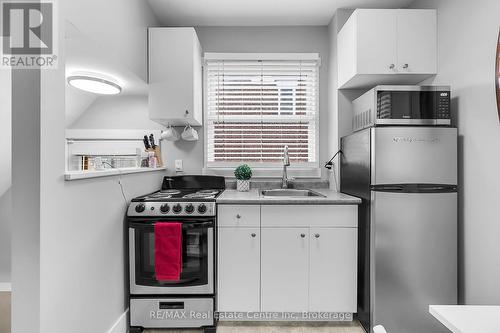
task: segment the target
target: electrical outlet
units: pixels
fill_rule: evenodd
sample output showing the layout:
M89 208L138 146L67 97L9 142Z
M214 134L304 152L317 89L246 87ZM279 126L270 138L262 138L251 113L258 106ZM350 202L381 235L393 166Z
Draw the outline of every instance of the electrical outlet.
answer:
M182 160L178 159L180 160L175 160L175 171L178 172L182 172L183 170L183 160Z

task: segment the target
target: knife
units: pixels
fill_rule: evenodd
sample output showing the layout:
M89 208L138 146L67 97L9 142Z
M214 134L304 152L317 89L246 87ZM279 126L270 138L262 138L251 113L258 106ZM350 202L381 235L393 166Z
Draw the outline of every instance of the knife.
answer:
M151 148L155 149L156 147L156 145L154 141L154 137L153 134L150 134L149 139L151 146Z
M150 148L151 148L148 140L147 135L144 135L144 140L143 138L144 145L146 149L146 150Z

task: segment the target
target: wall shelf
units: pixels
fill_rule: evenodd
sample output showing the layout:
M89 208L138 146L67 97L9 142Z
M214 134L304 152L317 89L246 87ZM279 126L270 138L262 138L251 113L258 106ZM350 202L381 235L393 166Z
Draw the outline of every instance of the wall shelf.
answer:
M82 179L95 178L110 176L130 174L149 172L164 171L166 170L166 167L161 167L157 168L121 168L100 170L84 171L66 171L64 175L66 181L78 180Z

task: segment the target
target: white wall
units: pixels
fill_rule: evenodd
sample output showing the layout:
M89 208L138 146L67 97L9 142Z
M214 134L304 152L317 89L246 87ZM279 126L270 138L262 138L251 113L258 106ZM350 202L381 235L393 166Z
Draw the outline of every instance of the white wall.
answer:
M77 119L79 119L94 101L98 98L96 94L89 93L70 86L66 84L65 92L66 100L65 112L66 120L66 126L71 127Z
M82 0L67 2L59 2L59 69L42 72L41 118L40 223L40 332L107 332L123 314L126 309L124 265L124 219L126 204L121 195L117 177L93 179L69 182L63 181L64 165L65 106L64 29L64 21L69 20L84 34L93 40L111 47L138 76L145 77L146 51L146 27L157 23L144 0L113 1ZM127 199L158 189L161 183L161 172L149 174L124 175L122 181Z
M333 156L340 148L340 138L350 133L352 128L351 121L352 117L349 106L350 100L345 97L346 92L338 91L338 73L337 68L338 64L337 55L337 35L340 30L352 12L352 10L346 9L340 9L335 12L334 16L328 26L329 59L328 72L328 109L329 115L327 125L327 136L328 156ZM336 190L340 190L339 167L340 165L339 160L340 156L337 156L334 161L334 167L331 171L327 171L328 178L330 182L330 188ZM353 92L347 92L348 95Z
M12 292L12 333L38 332L40 316L40 155L40 70L30 69L12 70L12 205L12 212L13 218L11 244L12 257L11 268Z
M415 8L436 8L438 12L438 74L436 78L427 82L435 84L450 84L452 88L452 106L459 132L459 177L460 279L461 297L466 304L500 304L500 263L500 244L498 240L500 233L500 216L498 208L500 195L500 125L497 113L495 94L495 57L500 20L500 2L496 0L482 0L478 1L458 0L418 0L411 5Z
M103 96L94 101L78 119L72 123L69 128L86 129L161 129L165 127L149 119L148 104L148 97L140 95L127 95L121 96Z
M238 53L253 52L319 52L322 62L320 73L320 143L319 163L321 167L328 157L327 142L328 138L327 131L328 108L327 103L328 97L327 81L329 51L328 44L328 31L326 26L309 27L303 26L299 27L200 27L196 28L197 33L204 52L234 52ZM172 167L174 159L183 159L185 172L188 173L201 174L203 166L203 131L199 130L200 140L196 142L187 142L182 140L166 143L163 152L167 167ZM326 171L322 170L323 179L327 177Z
M338 9L328 27L329 31L330 55L329 78L329 109L332 115L329 120L328 129L331 139L329 139L330 149L330 157L340 149L340 139L344 136L348 135L352 133L352 101L366 91L364 90L353 89L347 90L338 90L338 71L337 48L337 36L339 32L352 13L353 9ZM340 190L340 155L338 155L334 161L334 167L332 172L330 172L330 187L336 190Z
M103 46L105 50L109 50L113 53L108 55L109 58L116 58L121 65L122 63L144 80L146 79L147 59L144 55L144 51L147 47L147 32L143 27L154 26L158 24L153 12L144 0L74 0L72 1L61 1L60 3L66 14L65 20L69 20L73 24L85 35L98 44Z
M11 70L0 70L0 103L0 282L10 282L11 260L11 241L10 243L11 232L11 142Z

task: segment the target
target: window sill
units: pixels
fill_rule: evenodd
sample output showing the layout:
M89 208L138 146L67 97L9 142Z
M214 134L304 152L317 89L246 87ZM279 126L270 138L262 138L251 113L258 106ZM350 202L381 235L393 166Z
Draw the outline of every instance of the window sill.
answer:
M321 169L319 168L308 169L288 168L287 172L289 177L298 178L321 178ZM265 168L252 168L252 178L281 178L283 174L282 169L272 168L267 169ZM208 175L214 175L227 177L231 178L232 176L234 179L234 167L204 167L203 170L203 174Z
M95 178L118 175L140 173L162 171L166 170L166 167L160 167L158 168L123 168L89 171L69 171L65 172L64 176L66 181L69 181L82 179Z

